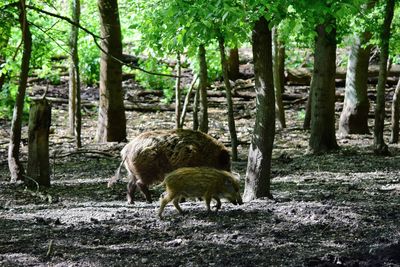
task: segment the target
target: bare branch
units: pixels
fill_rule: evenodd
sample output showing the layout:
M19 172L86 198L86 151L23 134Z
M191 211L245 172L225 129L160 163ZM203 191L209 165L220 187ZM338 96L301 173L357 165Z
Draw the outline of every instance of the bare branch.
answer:
M102 39L101 37L95 34L78 23L67 17L57 14L47 11L41 9L31 5L26 5L26 7L35 11L54 17L64 20L73 25L77 27L93 37L95 39L97 38Z
M97 39L103 39L103 38L95 34L78 23L67 17L60 15L47 11L41 9L31 5L26 5L26 7L35 11L41 13L54 17L64 20L73 25L84 31L86 33L92 36L96 46L100 49L100 51L110 56L115 60L121 64L128 67L144 72L148 74L167 77L178 78L178 76L174 75L159 73L148 71L139 67L124 62L123 60L112 55L103 49L99 43L98 43ZM182 76L180 77L184 77L186 76Z

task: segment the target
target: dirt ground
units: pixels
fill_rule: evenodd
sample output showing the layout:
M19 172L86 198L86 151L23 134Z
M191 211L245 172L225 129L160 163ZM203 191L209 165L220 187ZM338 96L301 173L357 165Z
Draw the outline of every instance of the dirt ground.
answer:
M97 115L95 110L86 108L83 118L83 149L75 151L72 138L67 134L66 105L54 104L52 126L54 131L50 137L51 149L52 186L48 189L28 190L21 184L10 184L7 163L7 147L10 126L8 121L1 121L0 140L0 230L0 266L400 266L400 145L390 145L391 157L377 157L372 154L373 135L360 135L338 140L341 150L327 155L314 156L306 153L309 133L301 129L304 101L293 104L285 104L288 128L277 130L272 166L272 190L274 200L260 199L237 206L224 202L221 211L207 213L203 201L187 201L181 205L187 213L181 217L171 204L166 207L164 221L157 217L158 202L147 204L139 194L134 205L128 205L125 200L125 180L109 190L106 185L119 163L119 152L124 144L111 143L98 145L93 143ZM233 170L240 173L244 186L247 153L254 121L254 100L235 99L235 114L239 140L239 161L233 163ZM128 140L143 131L174 127L172 111L144 112L128 111ZM229 140L225 103L214 99L210 108L210 134L229 146ZM306 94L307 87L288 87L289 92ZM84 95L88 100L96 92L95 88L85 88ZM66 96L64 88L52 90L53 95ZM152 189L153 198L157 199L162 189ZM22 150L22 160L26 162L26 145ZM191 112L186 127L191 128ZM22 137L26 143L26 126ZM127 95L131 92L126 83Z

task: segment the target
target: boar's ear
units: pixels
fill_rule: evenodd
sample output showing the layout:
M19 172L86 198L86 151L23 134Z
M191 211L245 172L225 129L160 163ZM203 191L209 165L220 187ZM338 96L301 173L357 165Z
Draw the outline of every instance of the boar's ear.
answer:
M221 150L220 154L219 155L218 162L220 167L227 171L230 171L231 166L229 165L231 164L229 152L226 150Z

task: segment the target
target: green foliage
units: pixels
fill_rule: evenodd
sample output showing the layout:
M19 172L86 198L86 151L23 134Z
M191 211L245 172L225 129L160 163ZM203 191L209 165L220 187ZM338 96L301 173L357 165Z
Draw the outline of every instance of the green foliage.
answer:
M146 89L157 90L162 90L165 98L167 102L171 101L174 95L174 83L175 79L170 77L161 76L148 74L139 70L136 75L136 79L140 84L140 85ZM172 74L171 68L165 64L159 62L155 58L151 59L148 59L144 61L140 62L140 67L147 70L155 73L166 74Z
M10 120L12 119L15 100L18 89L18 85L13 83L6 83L2 88L0 92L0 118L2 119L4 118ZM29 109L29 99L27 99L24 103L23 116L23 120L27 120L28 119Z
M46 80L53 84L60 84L60 71L61 70L52 68L52 65L46 64L36 71L36 73L38 76L38 77Z
M215 80L220 79L222 74L220 58L220 54L218 49L218 45L215 41L210 43L209 44L205 49L206 51L206 58L208 70L208 76L210 80ZM190 58L190 68L194 70L195 73L199 73L199 60L197 55L198 51L198 50L197 46L193 51L188 51L188 54Z
M228 46L235 46L247 39L250 28L248 23L245 22L245 15L243 1L222 0L200 1L191 0L187 1L177 0L164 1L156 0L141 0L136 2L136 9L138 12L132 27L139 30L141 38L139 51L153 54L159 57L165 57L178 52L184 52L190 59L193 67L197 65L197 49L200 44L212 45L212 48L207 49L207 58L209 66L209 75L212 77L220 76L215 72L220 71L218 52L215 42L216 38L222 34ZM193 68L197 71L197 67Z
M83 82L89 85L93 85L99 81L100 65L100 53L98 47L94 43L92 37L88 36L85 36L79 40L79 54L79 58L80 64L79 64L82 82Z
M297 114L297 119L300 121L304 121L306 114L306 110L302 109L298 111Z

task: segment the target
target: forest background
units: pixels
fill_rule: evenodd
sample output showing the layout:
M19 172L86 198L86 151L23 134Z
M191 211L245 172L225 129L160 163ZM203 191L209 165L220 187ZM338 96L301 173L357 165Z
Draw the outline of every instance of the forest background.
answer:
M277 1L269 4L264 1L118 1L52 1L18 1L3 1L0 7L0 55L1 69L0 84L2 202L2 222L13 238L1 244L3 263L37 264L71 262L84 265L129 262L152 265L169 264L223 264L234 262L231 253L241 254L243 258L237 265L270 263L277 265L353 264L360 262L373 265L399 262L393 251L399 250L398 213L399 204L398 121L399 68L399 13L396 1ZM123 187L111 191L103 186L118 164L118 153L125 141L144 131L176 127L199 129L223 141L231 150L234 170L241 173L246 203L242 208L226 207L225 213L208 216L195 204L186 206L195 214L182 218L172 216L176 227L149 217L156 205L138 204L131 208L122 204ZM28 144L28 109L43 96L53 103L49 152L51 161L44 179L31 183L34 170L30 170ZM33 237L18 231L21 219L28 228L37 228L35 246L21 248L21 244ZM293 247L299 249L293 258L257 255L265 247L287 256ZM64 234L72 229L71 239L78 243L77 249L67 253ZM184 122L185 93L194 100ZM64 208L75 210L69 216L76 219L70 220L59 214ZM171 251L191 257L173 259L166 257ZM150 225L153 240L139 233ZM156 257L148 242L164 250ZM254 249L245 257L243 249L250 243ZM83 236L92 231L94 226L98 233L86 240ZM249 233L254 226L262 229L258 236ZM134 216L137 230L127 226ZM198 229L195 239L188 236L193 229ZM46 215L40 212L42 208L55 210ZM78 252L86 244L91 253ZM96 259L100 252L106 254L104 261ZM197 250L213 257L197 256ZM206 225L225 226L210 230ZM352 237L341 237L350 229ZM283 235L284 229L291 229L292 233ZM112 238L102 239L106 231ZM121 242L131 244L124 250ZM128 233L127 241L120 235ZM111 256L116 250L120 256Z

